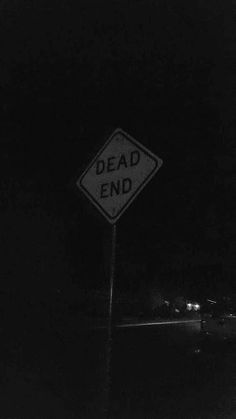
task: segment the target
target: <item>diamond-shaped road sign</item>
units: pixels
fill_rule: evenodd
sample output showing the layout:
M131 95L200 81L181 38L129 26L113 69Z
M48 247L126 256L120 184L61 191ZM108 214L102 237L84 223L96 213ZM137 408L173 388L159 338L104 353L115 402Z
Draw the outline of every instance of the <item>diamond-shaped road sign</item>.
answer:
M155 174L162 164L162 160L129 135L120 129L116 129L101 149L81 176L77 182L77 186L82 190L89 199L106 218L111 224L115 223L136 197Z

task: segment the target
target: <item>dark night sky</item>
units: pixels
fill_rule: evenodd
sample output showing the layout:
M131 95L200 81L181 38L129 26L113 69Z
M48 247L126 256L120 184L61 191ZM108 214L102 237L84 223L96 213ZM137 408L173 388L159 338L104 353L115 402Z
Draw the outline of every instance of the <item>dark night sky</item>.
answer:
M210 283L213 274L221 284L226 281L231 286L234 273L235 231L235 147L234 143L235 123L235 78L232 64L235 53L234 13L228 1L158 1L61 1L53 2L16 0L11 2L2 1L0 7L1 55L0 59L1 171L1 245L3 258L2 275L9 286L30 290L34 288L43 290L45 282L48 287L65 287L74 282L80 286L107 287L107 260L109 244L110 227L76 189L75 181L114 129L121 127L163 159L164 166L118 222L118 254L120 283L123 288L135 289L136 283L150 283L154 277L180 287L191 277L190 283L204 290L204 281Z

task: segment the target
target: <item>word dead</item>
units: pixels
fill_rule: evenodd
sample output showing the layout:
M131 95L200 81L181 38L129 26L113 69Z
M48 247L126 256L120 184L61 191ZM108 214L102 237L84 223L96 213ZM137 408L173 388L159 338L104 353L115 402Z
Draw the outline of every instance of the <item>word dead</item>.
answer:
M124 154L122 154L118 157L113 156L109 157L105 160L101 159L96 162L96 174L99 175L103 173L105 173L117 171L121 169L130 167L135 166L139 163L140 158L140 154L138 150L133 150L128 157Z
M107 174L105 173L116 172L121 171L121 175L125 175L125 170L132 167L137 166L140 160L140 153L137 149L128 154L122 154L119 156L111 156L105 159L97 160L96 165L96 175ZM125 194L131 191L132 187L132 180L128 177L121 176L121 178L116 180L101 184L100 189L100 198L106 198L115 196Z

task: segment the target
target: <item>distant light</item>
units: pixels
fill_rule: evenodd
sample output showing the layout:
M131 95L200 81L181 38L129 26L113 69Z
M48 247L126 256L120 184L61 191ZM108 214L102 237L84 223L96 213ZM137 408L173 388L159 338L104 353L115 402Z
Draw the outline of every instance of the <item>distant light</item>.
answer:
M196 311L200 310L200 305L198 303L194 303L196 304L193 304L193 309Z
M214 304L218 303L216 301L209 299L206 300L209 302Z
M190 310L188 311L192 310L193 306L191 303L187 303L187 310Z

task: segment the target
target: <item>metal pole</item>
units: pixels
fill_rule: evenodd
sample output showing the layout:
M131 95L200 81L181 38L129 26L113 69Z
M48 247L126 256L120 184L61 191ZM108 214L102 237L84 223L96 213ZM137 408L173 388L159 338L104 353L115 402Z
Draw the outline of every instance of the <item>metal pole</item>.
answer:
M113 293L115 274L116 252L116 224L113 224L112 229L112 241L111 258L110 277L110 287L109 306L109 318L108 335L110 339L112 336L112 315L113 297Z
M111 368L112 350L113 320L112 322L113 300L113 292L115 276L116 251L116 224L112 224L112 242L111 251L110 274L110 282L109 303L109 307L108 330L107 351L106 374L105 397L105 417L108 419L110 418L110 404L111 382Z

